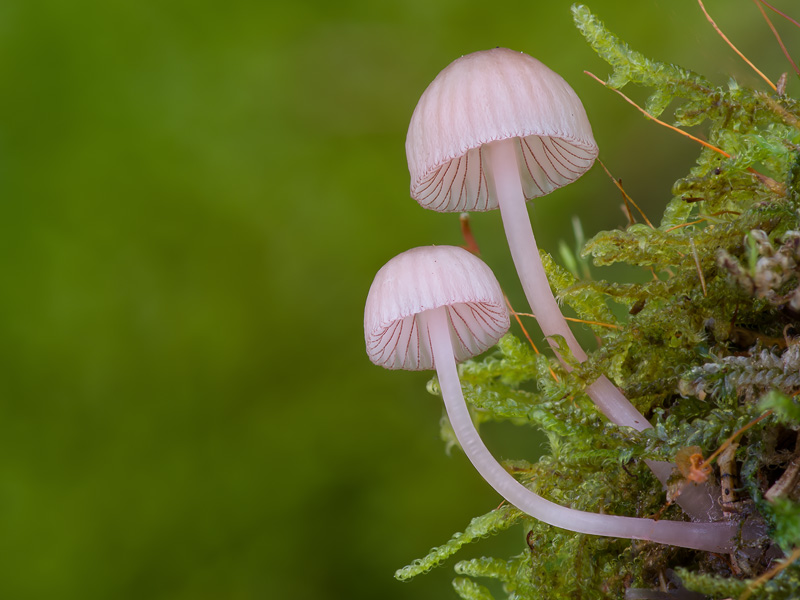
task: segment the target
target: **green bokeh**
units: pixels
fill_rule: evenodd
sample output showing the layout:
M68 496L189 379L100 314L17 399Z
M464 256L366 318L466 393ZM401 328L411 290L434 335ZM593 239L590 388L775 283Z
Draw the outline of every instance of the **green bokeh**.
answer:
M671 183L693 162L694 146L649 122L581 71L607 72L571 25L568 1L499 2L409 0L404 2L104 1L19 1L0 3L0 237L2 365L0 427L0 598L216 598L453 598L448 568L406 585L393 581L392 572L500 502L457 451L447 457L437 434L441 405L424 391L428 375L386 372L369 364L363 351L362 309L373 274L390 257L414 245L460 242L457 216L429 214L410 199L403 146L407 123L419 94L440 69L460 54L500 45L530 52L561 73L584 99L604 161L651 216L659 215ZM749 85L759 83L712 31L693 1L589 2L609 27L651 57L683 64L724 83L730 73ZM533 209L541 247L555 252L559 238L571 241L570 217L580 213L587 234L624 223L617 191L598 168ZM788 67L750 1L707 3L731 38L774 79ZM484 254L517 306L524 307L496 213L473 218ZM486 430L498 454L535 456L542 443L535 433L497 426ZM517 531L476 550L504 554L522 547ZM799 34L780 25L797 56Z

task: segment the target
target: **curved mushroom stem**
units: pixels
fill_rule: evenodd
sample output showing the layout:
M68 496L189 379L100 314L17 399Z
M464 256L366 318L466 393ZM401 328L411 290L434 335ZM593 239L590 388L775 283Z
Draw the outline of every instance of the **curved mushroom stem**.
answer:
M472 421L462 393L454 356L449 318L444 307L424 312L431 341L431 348L445 405L452 427L466 455L485 480L507 501L531 516L554 526L581 533L629 539L637 539L713 552L730 552L734 546L733 540L738 528L734 522L702 523L666 521L591 513L563 507L547 500L520 484L495 460L482 441Z

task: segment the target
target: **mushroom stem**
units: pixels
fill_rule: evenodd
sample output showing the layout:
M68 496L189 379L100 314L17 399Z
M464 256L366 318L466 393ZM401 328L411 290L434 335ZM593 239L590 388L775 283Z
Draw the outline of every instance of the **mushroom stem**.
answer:
M587 356L569 328L552 293L539 253L527 211L517 158L516 145L520 144L520 138L510 138L485 144L483 152L487 163L485 172L491 173L511 254L527 299L545 336L559 335L563 337L574 357L581 362L586 361ZM614 424L630 427L638 431L651 428L651 424L604 374L585 389L586 393L602 413ZM705 521L720 518L721 512L719 505L714 501L716 494L713 487L705 486L692 486L679 496L677 502L692 518ZM670 462L646 461L664 487L672 473L673 467ZM571 370L571 366L561 357L553 340L548 341L565 369Z
M510 138L493 142L485 146L486 172L491 173L499 204L503 223L512 257L528 301L543 331L547 336L558 335L563 337L575 358L582 362L586 360L587 356L569 328L553 296L542 264L526 207L526 201L522 187L517 160L516 146L520 143L520 138ZM550 339L550 346L557 350L555 342Z
M506 500L529 515L551 525L580 533L620 538L645 540L676 546L721 553L731 551L737 530L736 524L727 522L705 523L666 521L591 513L561 506L547 500L525 487L515 479L495 460L481 439L473 423L463 396L455 361L447 310L441 307L425 312L433 357L447 413L457 438L466 455L485 480Z
M587 356L569 328L552 293L539 253L528 214L517 162L516 145L520 144L520 138L508 138L485 145L486 172L493 173L493 181L511 254L529 304L544 334L549 337L559 335L563 337L574 357L581 362L586 361ZM599 409L615 424L632 427L638 431L649 428L650 424L645 418L605 376L601 376L585 390ZM550 338L549 342L563 366L569 371L570 367L559 353L555 342Z

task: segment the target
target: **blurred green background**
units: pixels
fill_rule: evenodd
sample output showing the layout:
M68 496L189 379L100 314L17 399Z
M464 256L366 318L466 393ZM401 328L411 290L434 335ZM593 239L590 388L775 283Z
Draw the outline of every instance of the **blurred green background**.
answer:
M406 585L392 580L393 572L500 502L457 451L446 457L438 433L441 405L424 391L429 374L385 371L369 364L363 349L362 308L374 272L391 257L413 245L460 243L457 215L432 215L409 198L404 143L408 119L421 92L438 71L461 54L500 45L532 53L564 76L583 98L606 164L653 219L659 216L672 182L690 166L697 151L691 143L649 122L581 71L608 72L572 26L568 2L443 0L258 2L253 0L204 1L10 0L0 3L0 233L2 368L0 393L0 597L97 599L452 598L449 566ZM711 30L692 0L593 1L589 5L616 32L646 55L696 69L722 84L731 73L744 83L761 85ZM580 214L587 234L624 224L618 192L598 167L533 209L540 246L555 253L560 238L572 244L571 215ZM709 0L708 7L729 36L774 79L788 67L750 0ZM496 213L476 215L472 224L485 256L518 308L525 308ZM543 442L534 432L496 425L485 430L497 455L535 457ZM511 531L464 553L516 553L523 546L520 531ZM779 23L796 58L800 34Z

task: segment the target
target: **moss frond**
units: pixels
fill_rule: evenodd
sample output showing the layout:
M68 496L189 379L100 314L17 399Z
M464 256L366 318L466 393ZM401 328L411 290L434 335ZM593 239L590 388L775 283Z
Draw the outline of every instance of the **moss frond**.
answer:
M455 533L447 543L432 549L425 557L416 560L407 566L400 569L395 573L395 578L402 581L408 580L431 569L445 561L465 545L485 537L496 534L512 526L521 518L522 513L514 507L504 506L472 520L463 533Z

